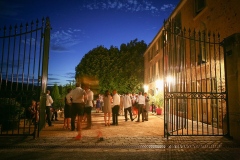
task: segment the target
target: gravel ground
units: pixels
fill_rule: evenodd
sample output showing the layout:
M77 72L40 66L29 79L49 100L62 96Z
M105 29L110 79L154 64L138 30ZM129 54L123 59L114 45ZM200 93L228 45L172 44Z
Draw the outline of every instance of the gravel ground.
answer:
M75 140L74 138L78 132L63 129L63 119L59 117L59 121L53 121L54 126L50 127L46 126L41 132L39 137L35 139L31 137L6 137L0 136L0 159L16 159L20 160L37 159L35 160L48 159L52 160L59 159L101 160L136 160L144 159L151 160L167 159L174 160L187 160L191 159L198 160L219 160L223 159L230 160L240 160L240 145L224 137L218 136L210 137L212 136L191 136L183 136L171 137L168 139L164 138L163 133L163 116L152 115L150 112L149 121L141 122L129 121L125 122L124 117L119 115L119 125L106 127L103 122L103 113L93 113L93 124L92 128L87 130L83 129L82 131L83 137L81 140ZM99 140L98 135L100 133L102 134L103 140ZM83 122L83 127L85 127L87 123Z

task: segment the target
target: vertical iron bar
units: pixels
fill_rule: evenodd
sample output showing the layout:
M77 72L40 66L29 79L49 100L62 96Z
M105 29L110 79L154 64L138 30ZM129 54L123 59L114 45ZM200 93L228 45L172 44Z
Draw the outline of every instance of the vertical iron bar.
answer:
M44 30L43 32L44 26L44 19L42 19L41 31L40 34L41 34L40 37L41 35L40 41L39 54L38 69L38 78L37 76L38 80L37 82L38 90L38 96L40 100L41 92L41 85L40 87L41 78L42 74L41 76L41 71L42 57L43 53L41 52L43 52L42 45L43 47ZM41 111L40 113L41 109L41 106L39 109L39 124L41 121L40 122L41 117L40 115ZM38 125L38 136L39 138L39 133L40 127L39 129L40 125ZM37 21L37 25L39 23L38 19Z
M183 54L184 58L183 57L184 61L184 91L185 93L188 92L188 72L187 74L188 70L187 56L186 52L187 53L186 49L187 41L185 38L182 38L182 39L184 43L183 51L184 55ZM187 117L188 111L188 104L187 99L184 95L184 124L183 128L187 129L187 136L188 134L188 115ZM184 27L184 33L183 31L182 37L186 37L186 30Z
M13 52L12 63L12 67L11 82L12 82L11 85L11 91L13 90L12 86L13 88L14 76L14 70L15 56L16 41L17 26L15 24L14 30L15 28L14 33L14 39L13 50L12 54Z
M209 93L212 93L212 89L211 84L212 86L211 80L212 82L211 71L211 48L210 50L211 46L210 31L208 34L208 47L209 63L209 67L208 65L209 70L208 68L209 74L209 82L208 86L210 88L206 91ZM209 119L209 113L210 115L209 111L211 111L212 105L212 99L210 98L211 99L207 99L207 110L206 114L207 112L207 121L208 123ZM207 133L208 135L209 133L209 128L210 126L208 124L207 122ZM208 110L208 106L210 107ZM209 103L210 101L210 104L208 104Z
M21 81L22 85L22 92L24 92L24 82L25 74L24 76L25 71L25 67L26 53L27 38L28 27L28 23L26 23L25 26L24 42L23 51L23 57L22 64L23 62L22 67L22 83ZM24 126L24 133L25 131L25 130L27 126L25 124Z
M36 49L38 38L38 31L36 31L35 33L35 37L34 52L33 63L32 78L32 91L34 90L34 86L35 82L34 84L35 73L36 61ZM38 28L38 19L36 22L36 28ZM38 102L38 99L37 100Z
M217 92L218 94L222 94L222 80L221 65L221 56L219 48L219 40L220 42L219 38L220 38L219 32L216 36L216 44L215 42L216 48L217 60L218 64L217 62L218 69L217 67L218 75L219 79L217 85ZM216 115L217 113L216 119L217 117L216 121L217 123L215 127L216 128L215 130L217 135L219 135L220 131L219 128L220 130L220 123L221 109L222 111L221 104L221 99L217 99L217 109L216 107L217 112Z
M19 42L18 55L18 59L17 72L17 76L16 74L17 78L16 81L17 85L16 83L17 87L16 85L16 91L18 91L18 87L19 81L18 82L19 74L20 63L20 59L21 55L20 57L21 53L21 48L22 34L22 27L23 27L21 23L20 28L20 36L19 34L20 38L19 36Z
M40 45L39 56L39 60L38 65L39 63L38 70L38 87L40 85L41 79L40 80L41 76L41 66L40 68L42 61L42 47L43 43L44 33L43 28L44 30L43 26L44 20L42 19L41 33L40 37L41 35Z
M9 29L8 45L7 53L7 57L6 72L6 92L8 89L8 71L9 65L10 51L10 46L11 42L10 41L11 37L10 39L11 35L10 37L12 30L12 26L10 26Z
M207 71L207 65L206 67L208 60L207 52L206 37L206 30L204 30L203 37L203 47L204 45L203 51L205 59L204 67L205 77L205 92L208 93L207 84L208 84ZM204 100L205 102L206 103L205 106L206 122L207 120L206 125L206 129L208 134L208 99L206 96ZM205 128L204 129L205 131Z
M212 87L214 86L213 83L214 78L212 74L212 58L215 57L211 54L213 53L214 55L214 49L213 52L209 46L209 54L210 52L209 57L210 55L209 59L210 57L210 62L209 66L210 70L209 73L210 71L210 93L213 93L214 88ZM213 127L213 114L214 108L213 104L214 102L212 98L211 99L211 109L210 107L211 113L210 112L211 116L211 122L212 120L211 124ZM209 44L210 42L211 35L210 32L208 38L209 36Z
M34 81L35 67L36 52L37 38L38 38L37 35L38 31L36 29L35 35L34 39L35 38L34 48L33 53L34 51L33 55L34 53L33 58L32 74L32 87L31 91L34 91ZM37 127L37 119L38 113L35 114L36 117L34 121L34 130L33 135L34 133L33 137L35 138ZM37 103L38 103L38 99L36 99L36 112L38 112ZM36 28L38 28L38 24L36 22ZM32 23L33 25L33 22Z
M170 118L171 130L170 130L172 133L173 136L173 132L175 128L174 125L174 121L173 116L174 118L173 107L173 103L171 98L170 97L169 102L170 114ZM171 94L170 90L169 92L169 96ZM169 86L170 88L170 85Z
M166 105L166 80L165 78L163 79L164 83L164 92L163 90L164 94L164 137L168 136L166 134L166 126L167 128L166 123L166 112L167 114ZM166 76L165 71L165 59L164 61L165 57L165 42L166 44L165 35L165 30L163 30L163 38L162 36L163 40L163 57L162 61L163 65L163 76Z
M178 80L179 78L179 86L176 91L182 93L183 91L183 75L184 69L183 71L183 66L184 60L183 62L182 54L183 54L181 49L182 49L183 42L181 41L181 37L178 36L178 41L177 43L181 45L178 48L179 56L179 60L176 61L180 62L180 70L178 70L177 74L179 75ZM180 107L182 106L182 100L184 99L180 99L180 106L178 101L178 115L179 121L178 125L180 125L180 128L178 128L182 130L183 129L182 124L182 115L180 115L181 109ZM176 45L177 47L177 44Z
M184 66L183 51L183 42L181 38L181 36L179 36L179 42L178 42L180 45L178 51L179 49L179 55L181 64L180 62L180 66L181 65L179 74L180 76L180 92L183 93L184 91L184 86L183 82L184 84L183 77L184 71L183 66ZM181 98L180 103L181 104L178 110L179 110L180 113L181 111L181 115L179 117L180 119L179 124L181 125L182 135L183 133L183 120L182 109L183 103L183 99L181 96L182 100Z
M183 84L183 92L182 109L181 109L183 113L182 114L182 134L184 131L185 128L186 130L186 111L187 103L185 103L186 97L185 98L185 93L188 92L187 89L188 88L187 85L187 69L186 52L186 43L187 43L185 38L183 37L186 37L185 33L186 31L184 27L182 34L181 32L181 39L183 43L182 47L182 51L183 55L182 53L183 65L183 73L182 78L183 76L182 80Z
M179 113L178 106L178 99L179 98L175 99L175 111L176 109L175 114L176 120L175 118L176 126L175 124L176 127L177 135L179 135L179 132L178 132L180 128L179 127L179 118L178 111Z
M1 73L0 71L1 77L1 84L0 89L2 89L2 85L3 81L2 83L3 79L3 69L4 63L3 65L4 59L4 55L5 51L4 53L5 45L5 40L6 30L6 26L4 26L3 33L3 37L2 50L2 54L1 67Z
M187 75L188 71L188 70L187 66L188 68L187 56L186 52L187 48L186 50L186 45L187 41L185 37L187 37L186 34L186 30L184 27L182 35L183 45L183 52L184 68L184 77L183 75L184 79L183 81L184 83L184 88L183 92L186 93L189 91L188 88L188 75L187 77L188 73ZM188 107L187 99L184 93L184 97L183 102L184 102L183 113L184 111L183 119L184 117L183 122L183 129L184 129L187 130L187 134L186 132L187 136L188 134L188 128L186 128L187 124L187 105ZM185 130L181 131L183 132Z
M201 39L202 34L199 30L198 34L199 36L199 55L200 53L199 59L200 57L199 65L200 71L199 69L200 73L200 78L199 82L200 80L200 86L199 84L200 88L200 94L202 95L203 91L202 90L203 85L202 82L203 84L202 75L202 37ZM202 97L201 97L200 101L201 117L201 121L202 133L201 133L203 136L203 101Z
M180 70L181 76L181 84L182 88L181 86L182 90L181 93L184 93L185 93L184 78L184 72L185 74L184 66L185 62L184 64L184 42L182 36L183 38L183 30L182 32L181 30L179 39L180 43L179 41L180 45L179 48L180 54L181 58L180 56L181 64L181 72ZM184 109L183 111L184 99L184 94L183 95L183 96L181 100L181 105L179 109L181 113L181 119L180 117L181 123L180 121L181 125L182 134L183 136L183 131L184 127L183 129L184 112L183 113Z
M195 83L196 87L195 91L196 89L195 93L198 94L198 84L197 86L198 82L198 78L197 67L197 43L196 45L197 39L195 39L195 61L196 59L195 64L195 74L196 84ZM197 129L197 136L198 134L198 121L199 115L198 117L199 111L199 101L196 97L196 113L197 111L196 115L197 127L196 125ZM195 31L195 35L196 37L196 33Z
M179 71L177 71L177 67L179 60L179 54L177 44L177 36L175 32L176 31L175 26L175 24L173 24L173 30L172 28L173 34L172 33L173 37L173 44L174 44L172 49L172 53L171 54L173 58L173 71L175 74L174 79L175 77L176 81L175 86L176 88L175 89L174 91L178 91L178 87L177 88L176 85L177 87L179 85L178 78L177 74L179 74ZM175 113L174 114L175 122L174 120L175 126L175 130L177 131L176 134L178 135L179 126L178 121L179 118L178 113L178 99L171 99L176 102L174 104L173 102L174 110ZM172 55L175 53L175 56Z
M22 66L23 64L22 71L22 92L24 89L24 80L25 66L26 51L26 48L27 36L25 33L24 44L24 49L23 53L24 51L23 55L24 54L23 59L23 63ZM28 24L27 22L25 28L26 26L26 34L28 31Z
M220 88L219 91L221 95L222 93L223 84L222 79L223 81L222 76L222 69L221 65L222 61L221 56L220 47L219 43L220 45L220 35L219 32L217 37L218 39L217 45L218 44L219 61L219 71L220 69L219 73L220 81L220 86L219 86ZM218 109L217 120L218 118L217 123L217 132L219 136L219 130L220 126L219 122L220 124L219 120L220 122L219 117L219 113L221 116L221 121L223 121L222 115L224 114L220 114L219 107L221 106L221 113L223 113L222 109L223 111L222 103L222 99L220 99L220 106L218 104ZM219 101L218 102L219 104Z
M176 54L175 48L174 37L174 35L172 34L168 37L170 37L170 42L174 45L169 45L170 47L170 55L169 57L171 58L170 69L170 73L175 79L176 81L176 77L174 73L175 66L174 62L175 58L175 56L173 56L173 52L174 50ZM172 97L170 100L171 104L170 102L171 105L170 106L172 109L172 126L173 130L176 130L176 120L175 105L174 100ZM170 83L170 92L171 96L173 92L174 92L173 87L172 83L171 85ZM173 33L171 32L174 28L173 27L173 24L171 24L171 28L170 33Z
M188 31L189 39L189 43L190 53L189 51L190 57L190 83L189 81L190 88L189 88L191 93L193 92L192 83L192 81L193 77L192 79L193 74L192 69L193 66L192 61L192 39L190 27ZM190 102L190 107L189 107L191 110L191 119L193 123L193 97L191 97ZM187 124L187 133L188 131L188 122ZM192 126L192 135L193 133L193 124Z
M216 54L215 58L216 58L215 64L216 68L215 66L216 81L216 93L219 93L218 84L219 82L220 84L219 78L220 80L219 73L216 71L219 69L218 62L218 54L216 52L217 52L216 41L216 36L215 34L214 41L214 48L215 52L214 53ZM216 99L216 109L214 110L215 112L216 117L215 118L216 124L215 128L213 125L214 129L214 135L217 134L218 134L218 128L217 130L218 126L218 111L219 113L218 99Z
M28 61L27 65L28 63L27 77L27 91L29 87L29 83L30 71L31 61L31 57L32 43L32 38L33 24L33 20L31 23L30 36L30 38L29 42L30 40L29 45L30 43L28 54Z
M218 79L217 81L218 77L217 72L217 62L216 51L216 47L215 42L216 44L216 38L215 34L213 34L214 48L213 46L214 50L214 65L215 71L214 69L215 77L215 86L214 84L216 91L217 94L218 92L218 86L217 88L218 84L217 86L218 81L217 83ZM215 134L214 131L214 126L212 125L213 134ZM213 112L213 120L214 120L214 114ZM213 108L213 111L214 113L215 111ZM216 104L218 107L217 103L216 101Z

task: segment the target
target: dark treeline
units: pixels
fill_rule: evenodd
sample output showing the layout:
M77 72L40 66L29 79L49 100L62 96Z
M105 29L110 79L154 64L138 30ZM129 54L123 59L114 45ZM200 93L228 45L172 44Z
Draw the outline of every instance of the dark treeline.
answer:
M103 94L105 90L110 90L117 89L119 93L133 92L137 92L142 89L144 78L144 59L143 55L147 48L147 44L143 41L139 41L135 39L126 44L121 44L120 49L112 46L108 49L102 46L99 46L93 49L86 54L75 68L76 72L76 78L91 77L98 80L98 92Z

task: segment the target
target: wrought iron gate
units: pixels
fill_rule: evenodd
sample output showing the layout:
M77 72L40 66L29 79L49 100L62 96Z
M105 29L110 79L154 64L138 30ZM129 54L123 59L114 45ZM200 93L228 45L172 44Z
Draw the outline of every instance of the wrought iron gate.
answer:
M164 40L164 73L165 77L164 86L165 86L164 93L165 102L164 107L164 117L165 137L171 136L188 135L200 136L207 135L207 136L214 135L223 135L227 133L227 125L226 121L227 115L227 102L225 87L225 76L224 51L219 41L220 35L211 34L204 31L187 30L185 29L181 30L173 24L175 23L169 21L165 23L163 38Z
M31 135L36 136L45 124L45 115L44 113L45 109L44 94L46 91L46 87L48 67L48 62L50 35L50 23L49 18L43 19L41 21L31 22L31 24L17 26L6 28L0 29L0 44L1 48L0 67L0 135ZM34 112L29 112L29 108L33 99L38 103L33 109Z

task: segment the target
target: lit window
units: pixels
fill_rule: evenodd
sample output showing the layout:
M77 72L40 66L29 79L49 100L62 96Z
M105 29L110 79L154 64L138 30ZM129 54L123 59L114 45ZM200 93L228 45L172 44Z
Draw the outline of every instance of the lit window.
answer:
M208 49L206 41L206 35L205 33L207 32L203 31L201 33L201 39L199 41L200 45L198 53L198 65L202 64L207 62L208 56Z

